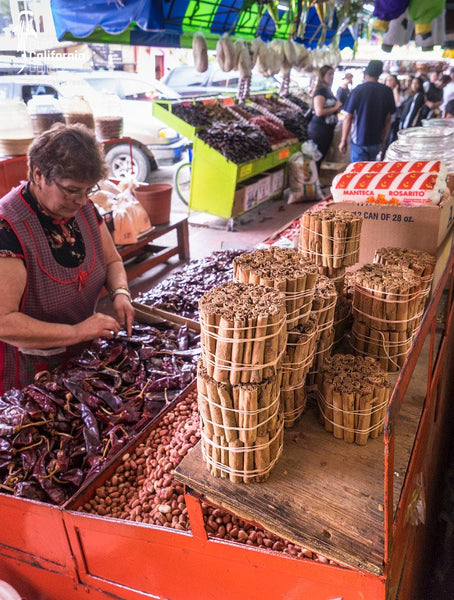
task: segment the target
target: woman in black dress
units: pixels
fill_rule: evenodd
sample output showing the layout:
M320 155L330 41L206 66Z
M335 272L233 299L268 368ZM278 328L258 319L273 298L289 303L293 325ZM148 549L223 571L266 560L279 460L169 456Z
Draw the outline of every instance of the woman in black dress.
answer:
M334 68L328 65L324 65L319 69L317 82L313 94L313 115L308 127L308 132L309 138L315 142L322 156L317 163L317 168L319 172L321 163L326 155L332 142L335 127L338 119L337 114L342 107L342 103L336 99L331 89L334 75Z

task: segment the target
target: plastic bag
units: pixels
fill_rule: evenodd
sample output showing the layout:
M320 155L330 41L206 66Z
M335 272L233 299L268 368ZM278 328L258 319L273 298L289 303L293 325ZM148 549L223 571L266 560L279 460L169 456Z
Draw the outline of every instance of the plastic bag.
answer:
M119 203L117 202L113 208L113 212L114 226L113 237L115 244L119 246L133 244L137 242L137 232L130 212L125 204Z
M127 210L132 221L137 236L145 233L151 230L152 226L150 220L146 211L133 194L133 190L135 186L133 182L117 196L117 202Z
M290 192L288 202L290 204L301 202L320 200L323 196L321 191L316 162L321 158L321 154L313 141L310 140L302 144L301 151L294 154L289 160L289 182Z

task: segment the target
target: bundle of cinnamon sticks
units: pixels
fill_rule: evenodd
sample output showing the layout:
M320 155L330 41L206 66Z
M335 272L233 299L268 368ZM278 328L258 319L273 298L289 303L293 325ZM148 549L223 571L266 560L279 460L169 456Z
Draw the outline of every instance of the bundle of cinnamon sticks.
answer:
M277 370L281 368L282 357L287 339L285 301L283 294L276 290L260 285L251 285L233 282L228 282L209 291L200 299L199 308L201 331L201 346L203 361L209 375L219 382L242 383L256 383L275 375Z
M362 218L354 213L349 211L337 210L329 208L325 208L317 211L305 211L301 218L301 223L299 245L299 250L303 255L312 259L317 265L331 269L337 269L355 264L359 259L359 248L361 232Z
M421 299L423 311L429 302L432 283L436 262L436 257L427 252L418 250L408 249L397 247L384 247L376 250L373 262L384 265L399 265L404 266L410 269L417 275L421 277Z
M325 427L326 431L332 432L336 438L360 445L365 445L369 437L376 438L382 432L390 395L390 385L387 375L380 367L377 361L369 357L362 357L345 354L336 354L326 360L321 372L321 378L319 386L319 404L321 420Z
M198 397L201 425L203 454L208 467L214 476L227 477L236 482L264 481L282 452L283 434L283 420L279 397L282 374L282 362L287 340L287 327L284 295L277 290L261 285L230 282L221 285L206 293L199 302L201 333L201 356L198 373Z
M317 319L318 325L314 358L312 365L307 375L306 382L309 386L316 384L317 379L317 375L326 358L330 355L334 340L334 316L335 308L338 296L334 283L327 277L323 275L318 275L312 306L311 313Z
M310 259L304 257L294 249L276 247L272 247L255 251L250 253L245 253L233 259L233 275L235 280L241 283L249 283L265 285L281 291L285 295L288 329L308 321L317 275L317 269L315 265Z
M198 403L202 432L202 453L212 475L229 479L233 482L259 482L267 479L274 465L282 454L283 444L283 419L280 407L279 395L281 372L260 383L253 383L233 385L229 383L220 383L209 377L201 359L198 365L197 385L198 389Z
M317 328L317 320L310 317L317 276L317 267L312 261L293 249L271 247L235 257L233 264L234 278L241 282L267 285L279 290L284 294L286 303L288 338L284 360L281 393L281 403L284 413L284 422L286 427L292 426L301 415L306 404L305 383L305 376L312 362Z
M288 331L288 339L284 356L283 373L280 398L283 410L284 422L285 427L291 427L301 416L306 405L306 376L312 364L313 360L316 343L316 338L318 327L318 322L316 316L311 315L306 323L297 325Z
M385 371L398 371L403 364L420 322L422 312L421 297L421 278L410 269L400 265L366 264L354 273L355 285L352 308L354 321L352 331L352 346L357 353L376 358Z

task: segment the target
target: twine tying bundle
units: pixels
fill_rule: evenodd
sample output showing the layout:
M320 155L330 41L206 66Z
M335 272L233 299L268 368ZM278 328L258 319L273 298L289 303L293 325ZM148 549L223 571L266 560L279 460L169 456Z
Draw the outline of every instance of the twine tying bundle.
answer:
M359 248L361 232L362 218L352 212L327 208L316 211L305 211L301 218L301 223L299 245L299 251L305 256L311 258L318 266L337 269L355 264L359 259Z
M326 431L333 433L334 437L360 445L366 445L368 437L375 438L382 432L390 394L390 385L386 374L379 366L378 362L369 357L362 357L350 355L336 354L326 360L321 370L321 377L318 389L320 416Z

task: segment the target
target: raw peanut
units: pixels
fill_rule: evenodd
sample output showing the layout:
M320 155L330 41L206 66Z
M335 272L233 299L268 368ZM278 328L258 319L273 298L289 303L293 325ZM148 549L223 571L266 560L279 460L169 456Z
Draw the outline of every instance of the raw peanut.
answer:
M244 529L240 529L238 533L238 540L243 542L247 540L248 539L248 535Z

